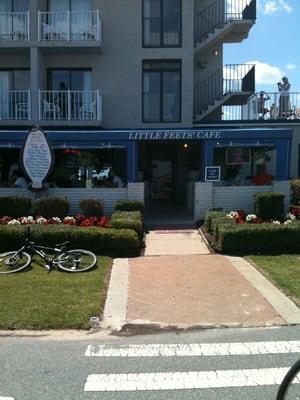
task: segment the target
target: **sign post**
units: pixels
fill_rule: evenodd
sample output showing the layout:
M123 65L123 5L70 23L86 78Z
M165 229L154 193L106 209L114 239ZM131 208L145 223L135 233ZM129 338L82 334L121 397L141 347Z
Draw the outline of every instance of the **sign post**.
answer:
M20 158L20 163L23 170L30 182L29 189L33 191L41 191L47 189L44 185L44 183L51 172L54 164L54 154L46 134L37 126L29 131L21 149Z
M211 166L205 168L205 181L207 182L211 182L220 181L221 173L221 167L219 166Z

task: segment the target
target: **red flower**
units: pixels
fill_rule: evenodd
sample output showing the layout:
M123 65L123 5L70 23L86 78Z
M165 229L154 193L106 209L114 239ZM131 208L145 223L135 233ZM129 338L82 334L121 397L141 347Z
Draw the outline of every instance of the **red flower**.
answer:
M4 217L0 218L0 225L7 225L8 223L9 222L13 219L7 216L2 216Z
M107 217L102 217L98 219L97 226L99 227L108 228L109 226L110 219Z

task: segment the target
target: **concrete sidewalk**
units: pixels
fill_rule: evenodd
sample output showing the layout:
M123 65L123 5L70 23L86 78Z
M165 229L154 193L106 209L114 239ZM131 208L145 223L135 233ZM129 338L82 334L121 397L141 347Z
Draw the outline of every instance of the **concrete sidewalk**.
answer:
M241 258L211 254L203 239L196 231L177 232L179 231L165 232L152 232L147 235L145 257L124 260L115 260L112 273L108 295L104 312L103 327L119 331L123 327L130 328L142 327L173 328L185 329L196 327L242 326L249 327L280 325L291 323L300 323L300 310L283 294L268 281L252 266Z

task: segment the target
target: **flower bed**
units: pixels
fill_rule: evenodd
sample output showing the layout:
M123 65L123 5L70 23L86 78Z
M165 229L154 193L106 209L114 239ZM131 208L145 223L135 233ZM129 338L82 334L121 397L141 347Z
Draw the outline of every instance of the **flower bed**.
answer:
M208 212L205 221L205 230L208 234L207 236L213 248L217 251L222 253L239 255L256 254L291 254L300 252L300 222L295 215L288 215L285 221L280 221L276 220L268 222L262 222L253 214L249 214L247 219L246 213L240 211L227 214L224 212Z
M94 226L104 228L108 228L110 225L110 219L107 217L85 217L81 215L78 215L75 217L68 216L63 219L58 218L60 217L45 218L41 216L35 218L31 216L17 218L13 218L6 216L0 218L0 225L60 225L64 225L84 227L89 227Z
M235 223L240 224L250 223L255 224L259 224L263 223L262 219L260 218L255 214L246 214L244 210L241 210L237 211L233 211L227 214L227 217L235 221ZM279 225L282 223L286 225L292 223L298 219L300 219L300 214L294 210L292 208L288 214L287 214L285 219L282 221L275 219L268 221L271 223Z

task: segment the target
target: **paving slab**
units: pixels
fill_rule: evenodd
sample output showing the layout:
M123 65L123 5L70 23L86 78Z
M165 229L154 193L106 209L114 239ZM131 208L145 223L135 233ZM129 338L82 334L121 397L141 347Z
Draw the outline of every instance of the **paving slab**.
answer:
M230 260L223 256L217 255L186 255L151 257L143 257L129 260L129 281L126 322L136 322L141 324L144 322L184 328L195 326L259 326L282 325L287 323L268 302L234 266ZM181 253L181 246L178 247Z
M146 246L144 254L146 256L175 255L209 254L211 254L207 246L197 230L158 230L149 232L146 236Z

